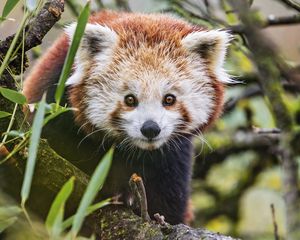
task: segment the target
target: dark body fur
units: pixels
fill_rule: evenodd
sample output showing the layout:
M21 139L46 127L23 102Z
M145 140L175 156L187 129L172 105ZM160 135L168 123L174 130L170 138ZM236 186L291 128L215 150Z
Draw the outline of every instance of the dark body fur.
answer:
M114 152L113 163L108 177L100 194L102 198L111 197L121 193L121 200L127 202L131 194L129 188L128 182L132 174L136 173L142 177L144 181L147 197L150 217L157 213L164 215L167 221L172 224L182 223L184 219L189 191L191 164L192 144L187 138L182 139L177 139L177 143L169 147L165 145L161 149L152 151L142 150L131 153L117 145ZM61 116L49 123L44 131L44 135L48 140L51 146L60 154L72 162L77 166L89 174L91 174L96 165L112 144L108 142L99 145L97 140L90 138L86 138L82 133L78 133L78 129L75 124L70 123L72 116L68 113Z

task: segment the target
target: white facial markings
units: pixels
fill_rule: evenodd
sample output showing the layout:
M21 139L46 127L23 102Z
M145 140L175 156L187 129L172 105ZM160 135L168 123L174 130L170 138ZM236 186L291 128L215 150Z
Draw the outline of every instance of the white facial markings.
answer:
M182 45L190 51L198 54L199 55L203 54L205 59L209 61L210 66L217 76L219 81L226 83L234 82L226 72L223 67L228 45L232 38L232 37L228 32L221 30L211 30L207 31L203 31L193 32L189 34L184 38L182 40Z
M187 59L188 70L186 74L179 72L174 62L165 60L162 64L166 63L172 71L169 72L161 69L151 69L147 65L143 67L138 65L138 70L132 67L136 64L134 58L129 61L124 61L118 65L119 69L113 74L104 76L100 75L94 77L97 81L93 80L94 84L89 84L87 88L87 95L88 93L86 114L93 125L100 129L105 129L111 131L118 137L117 129L124 131L129 138L131 143L140 148L145 149L149 149L158 148L169 141L176 130L176 125L181 124L186 124L187 130L191 131L206 123L208 120L213 108L213 89L210 84L210 79L205 73L203 62L198 55L191 54ZM112 125L110 116L120 102L124 106L124 97L129 94L132 94L137 97L139 103L137 107L130 110L120 109L119 115L122 121L118 129ZM191 120L190 124L183 122L183 117L180 110L165 108L162 104L163 97L167 94L172 94L176 97L177 101L182 103L186 108ZM141 132L141 128L147 120L152 120L158 124L161 130L158 136L150 142Z
M175 131L179 131L176 125L181 124L185 125L184 132L195 130L208 121L213 111L215 102L214 97L215 91L211 83L212 79L208 76L206 59L194 50L197 45L196 40L202 37L201 43L206 43L210 40L218 41L211 36L218 37L219 31L212 33L192 33L183 39L184 52L188 52L175 59L168 56L170 50L167 45L163 54L154 48L150 48L146 45L136 49L117 49L118 38L115 32L106 27L98 25L87 26L87 33L91 41L101 41L99 52L97 47L89 49L86 41L80 48L75 61L76 68L74 74L68 79L68 84L77 84L84 80L86 96L83 100L86 104L85 114L87 118L96 128L105 130L116 136L127 137L133 145L143 149L159 148L173 137ZM158 136L150 142L141 132L142 125L150 119L158 124L161 130ZM213 61L215 75L224 82L229 81L222 67L226 48L222 45L219 49L219 57ZM163 106L162 101L166 94L173 94L176 98L175 106L170 108ZM131 108L124 103L124 97L129 94L133 94L138 100L138 106ZM83 77L88 67L90 76ZM112 119L112 115L117 115L117 120ZM95 64L91 69L91 58ZM184 113L189 116L186 119ZM116 125L113 121L119 121ZM120 136L120 130L124 133ZM184 122L188 118L189 122ZM98 35L102 37L97 39Z
M173 132L175 127L174 122L180 118L180 114L175 111L169 111L165 109L162 105L161 101L155 100L157 101L145 102L141 102L137 108L132 111L123 114L124 119L126 119L126 123L123 125L126 129L128 135L134 140L136 144L143 146L147 145L145 143L148 139L144 136L142 134L140 130L146 121L151 120L158 124L161 130L160 134L154 139L154 143L158 147L160 146L168 140ZM149 148L149 142L148 146Z
M192 130L197 128L201 125L207 122L212 111L214 106L214 90L211 84L211 79L207 76L205 68L205 64L198 54L191 54L188 60L188 66L190 67L189 76L185 76L187 79L180 81L180 85L183 90L184 94L185 95L181 96L183 102L187 109L190 114L192 121L189 125L189 129Z
M105 72L108 68L109 64L112 60L114 50L117 45L118 41L118 35L112 30L106 26L102 26L98 24L91 24L87 23L84 34L79 48L76 54L75 61L75 70L71 77L67 80L66 85L74 85L79 84L86 73L86 70L90 68L92 63L91 60L94 60L97 64L96 66L90 74L98 75ZM68 36L71 43L76 27L76 23L74 23L65 28L65 32Z

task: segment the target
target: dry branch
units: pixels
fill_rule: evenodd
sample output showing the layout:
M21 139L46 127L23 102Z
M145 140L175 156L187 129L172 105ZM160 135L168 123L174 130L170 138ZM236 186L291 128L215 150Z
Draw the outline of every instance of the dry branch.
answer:
M25 51L27 51L36 46L41 44L44 37L47 33L60 18L62 13L64 10L64 0L53 0L51 1L47 1L45 4L35 17L29 22L25 28L26 30L25 47L24 45ZM8 49L14 36L13 35L0 42L0 53L4 55Z

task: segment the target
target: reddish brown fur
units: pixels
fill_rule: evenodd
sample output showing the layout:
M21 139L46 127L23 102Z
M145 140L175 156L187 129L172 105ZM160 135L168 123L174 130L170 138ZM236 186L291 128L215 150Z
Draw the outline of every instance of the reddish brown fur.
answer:
M177 61L177 67L181 73L187 71L186 66L187 64L182 57L186 54L181 45L181 39L191 32L204 30L202 28L190 25L180 20L176 20L163 15L147 15L131 13L120 13L109 11L103 11L91 16L89 22L105 25L114 30L119 35L119 47L134 46L133 51L139 46L141 42L147 43L149 47L157 45L162 42L169 42L171 46L167 54L174 59L182 58L182 61ZM44 91L46 91L48 87L56 82L58 76L53 76L55 70L62 66L69 46L69 41L64 33L39 61L27 79L24 86L24 93L30 103L36 102L40 100ZM69 99L73 107L78 108L75 112L76 118L76 122L82 124L84 129L88 132L92 131L93 127L88 121L84 114L86 106L85 80L81 83L71 88L69 94ZM222 109L224 92L223 85L218 80L214 73L209 69L207 69L214 90L214 108L207 123L199 128L202 130L212 123L221 113ZM174 110L179 110L185 122L191 122L191 117L183 104L179 102L174 105ZM158 66L158 62L153 61L152 57L146 53L141 57L146 64L151 64L154 69ZM111 115L111 119L118 120L123 105L120 101ZM185 218L187 222L192 219L191 208L188 206ZM166 53L163 44L159 50L162 56ZM114 64L122 59L114 59ZM129 88L125 84L124 89ZM90 76L87 72L85 76ZM60 71L56 71L59 75Z
M68 50L69 42L66 36L64 35L54 42L54 43L47 52L38 62L33 69L33 70L29 76L26 80L24 85L23 92L27 99L28 103L38 102L41 98L43 94L47 89L50 85L54 84L57 80L57 78L53 78L54 70L62 66L66 55Z
M202 131L203 131L213 123L221 114L223 109L224 97L224 85L218 81L217 77L214 75L216 74L209 70L208 71L208 75L212 81L212 83L211 83L214 89L214 108L206 124L202 125L199 130Z
M178 109L181 114L181 115L183 119L186 123L190 123L191 121L191 117L188 111L187 110L187 109L183 103L181 103L183 102L179 103L179 105Z
M186 55L181 47L181 39L191 32L204 30L201 27L190 25L180 20L176 20L167 16L158 14L147 15L132 13L119 13L111 11L102 11L90 17L89 23L96 23L105 25L114 30L118 35L120 39L119 44L120 47L125 47L129 45L138 47L141 42L145 42L150 46L154 46L164 41L170 42L171 47L168 54L175 59ZM24 93L30 103L39 101L44 91L57 80L52 77L54 70L63 64L69 45L66 35L62 35L53 45L41 59L35 67L31 74L27 79L24 86ZM215 90L215 108L206 125L200 128L203 129L216 119L220 115L223 103L223 85L217 80L215 75L212 71L208 70L212 80L212 84ZM70 93L70 100L73 106L78 108L77 120L83 125L86 121L85 117L81 114L85 108L85 103L81 101L84 97L83 86L80 85L73 88ZM186 64L184 61L179 61L178 66L181 72L184 72ZM149 65L150 56L145 55L145 61ZM162 55L165 50L162 45ZM157 63L152 62L154 68ZM136 49L132 47L132 52ZM118 61L118 59L113 60Z
M122 103L120 102L118 102L117 106L114 111L110 114L111 121L114 127L115 125L116 129L119 129L119 120L121 119L120 116L121 110L123 107Z

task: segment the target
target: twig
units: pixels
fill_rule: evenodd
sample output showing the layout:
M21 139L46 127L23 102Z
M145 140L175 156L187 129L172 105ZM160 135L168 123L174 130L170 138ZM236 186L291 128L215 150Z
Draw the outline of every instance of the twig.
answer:
M140 207L141 215L142 220L149 223L150 219L148 212L147 201L146 193L142 178L135 173L131 176L129 183L130 186L134 194L138 199Z
M285 5L290 7L298 11L300 11L300 5L295 2L292 0L281 0L279 1L285 4Z
M283 25L288 24L299 24L300 22L300 15L298 14L296 15L280 17L277 17L273 15L269 15L265 24L264 27L273 26Z
M36 16L28 25L28 30L26 34L25 48L25 52L32 48L36 46L41 44L44 37L53 26L60 18L62 13L64 10L64 0L49 0L51 1L47 1L43 7Z
M273 15L268 16L268 18L264 21L258 24L259 27L264 28L278 26L284 25L299 24L300 22L300 15L298 14L290 16L277 17ZM235 25L227 27L227 29L231 32L235 34L239 34L244 33L245 29L245 26L242 24L237 24L239 25Z
M255 151L259 154L267 155L273 154L273 148L277 146L279 141L280 135L277 134L267 135L256 134L251 131L244 131L240 130L232 134L227 132L215 133L210 133L206 134L206 138L207 142L211 143L211 148L215 150L212 152L205 144L204 148L201 143L195 143L195 153L197 157L195 161L193 177L198 178L204 179L208 174L210 169L217 164L222 162L226 159L229 154L235 154L249 150ZM203 156L205 156L205 161L203 161Z
M278 227L275 216L275 208L273 202L270 206L271 208L272 218L274 229L274 238L275 240L279 240L280 239L278 233Z
M253 126L252 127L254 132L260 134L280 134L282 131L280 129L276 128L268 129L260 128Z
M46 34L52 27L60 18L62 13L64 10L64 0L48 0L45 4L35 17L32 19L26 27L27 31L26 32L26 39L24 48L26 52L27 51L32 48L36 46L41 44L42 40ZM10 45L14 35L8 37L4 40L0 42L0 53L5 54Z
M160 213L156 213L155 215L154 213L154 217L157 222L162 226L165 226L166 225L165 218L164 216L159 214Z
M224 108L224 112L225 114L228 112L232 111L240 100L246 99L252 97L257 96L261 94L261 90L259 86L257 85L251 85L248 87L238 96L237 97L228 99L228 100L225 104Z
M171 7L173 12L175 12L195 24L198 24L202 26L210 26L219 27L219 25L225 25L225 21L218 19L211 15L209 15L200 7L191 2L185 2L178 0L173 0L172 3ZM184 5L188 5L190 9L197 9L201 12L196 13L187 9L188 8Z

